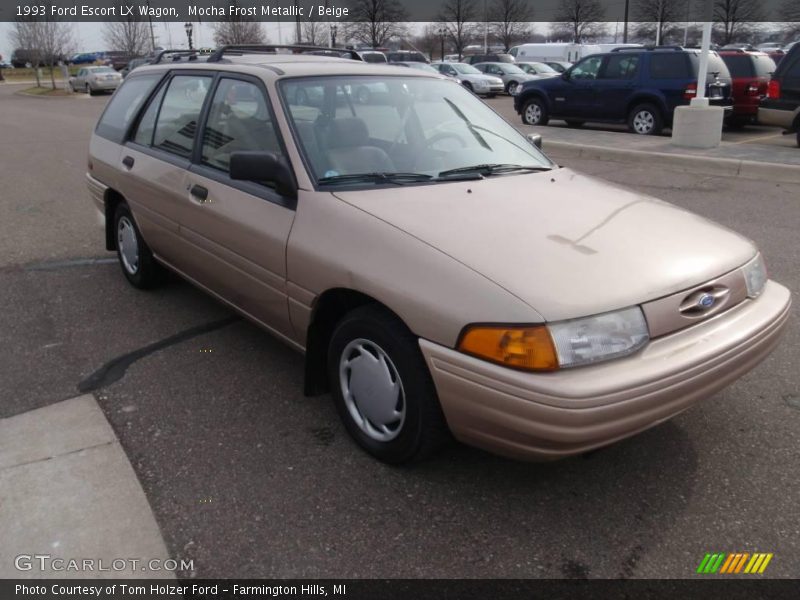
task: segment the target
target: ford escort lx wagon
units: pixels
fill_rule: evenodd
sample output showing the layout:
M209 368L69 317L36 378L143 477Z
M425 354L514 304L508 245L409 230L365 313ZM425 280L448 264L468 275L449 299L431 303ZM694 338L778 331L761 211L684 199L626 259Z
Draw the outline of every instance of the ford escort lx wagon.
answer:
M756 366L775 346L789 315L790 291L768 278L764 258L749 239L685 210L554 164L537 146L456 82L435 74L360 61L357 54L321 49L250 46L221 48L204 62L179 57L135 69L112 97L91 138L87 179L91 197L105 219L105 247L117 253L123 275L138 289L157 285L164 267L177 273L305 355L305 392L331 394L347 431L362 448L384 462L401 463L428 457L450 437L510 457L545 460L586 452L632 435L664 421L717 392Z

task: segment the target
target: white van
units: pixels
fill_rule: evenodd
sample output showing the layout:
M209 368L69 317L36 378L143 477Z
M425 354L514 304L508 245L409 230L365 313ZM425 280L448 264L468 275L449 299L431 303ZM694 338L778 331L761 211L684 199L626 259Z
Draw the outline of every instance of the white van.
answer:
M589 44L559 43L533 43L520 45L510 49L509 53L513 55L517 61L564 61L573 63L586 56L593 54L599 53L603 51L599 45Z

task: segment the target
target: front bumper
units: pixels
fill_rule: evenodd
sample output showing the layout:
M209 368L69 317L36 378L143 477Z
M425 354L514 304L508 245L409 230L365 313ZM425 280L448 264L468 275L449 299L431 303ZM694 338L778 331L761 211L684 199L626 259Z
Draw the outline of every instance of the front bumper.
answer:
M447 422L455 437L466 443L506 456L529 460L550 460L586 452L630 436L671 418L698 401L712 395L752 369L773 350L788 319L791 297L786 288L770 280L758 299L745 301L733 308L694 326L652 341L640 352L630 357L592 366L538 374L521 372L486 362L425 340L420 340L420 346L430 369Z

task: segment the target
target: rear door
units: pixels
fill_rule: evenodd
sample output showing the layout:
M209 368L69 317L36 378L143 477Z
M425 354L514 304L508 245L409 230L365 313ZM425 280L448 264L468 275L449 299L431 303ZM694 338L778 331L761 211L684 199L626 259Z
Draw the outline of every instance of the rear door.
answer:
M596 118L613 119L625 119L627 102L635 86L638 74L640 58L639 54L621 52L607 55L603 60L595 86L594 107L593 111Z
M144 238L159 258L194 278L193 264L196 260L194 249L179 237L179 224L190 207L188 197L188 173L203 106L214 79L214 73L193 71L177 71L167 78L153 95L125 146L120 158L123 169L127 170L129 176L121 178L122 184L121 192L129 201Z
M224 73L216 83L185 184L181 191L180 233L182 240L192 248L187 269L198 281L274 331L288 337L293 337L289 316L286 288L286 245L295 214L295 199L281 196L267 183L231 180L229 166L232 153L246 151L272 152L289 165L284 145L264 85L259 79Z

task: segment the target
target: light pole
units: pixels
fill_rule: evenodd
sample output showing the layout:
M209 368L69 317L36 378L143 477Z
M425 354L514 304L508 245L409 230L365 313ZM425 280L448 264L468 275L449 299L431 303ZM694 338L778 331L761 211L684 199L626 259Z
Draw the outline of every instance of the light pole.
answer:
M193 50L192 39L192 34L193 26L191 22L187 22L184 26L185 31L188 39L188 46L189 50Z
M444 42L446 30L444 26L440 26L438 30L438 33L440 37L440 44L441 60L444 61Z

